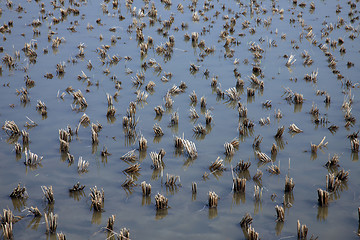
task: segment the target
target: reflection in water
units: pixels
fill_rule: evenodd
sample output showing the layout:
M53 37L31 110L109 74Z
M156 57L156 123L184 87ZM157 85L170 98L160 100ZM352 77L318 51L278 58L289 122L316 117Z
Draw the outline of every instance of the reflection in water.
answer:
M232 162L233 156L234 155L226 155L224 159L225 163L231 164L230 163Z
M218 214L217 212L217 208L215 207L213 208L209 208L208 215L208 219L211 219L209 220L216 218Z
M38 217L33 217L33 219L28 223L27 228L31 228L33 230L38 230L39 225L40 225L41 218L40 216Z
M42 120L46 120L47 118L47 114L44 115L40 113L42 112L38 111L41 115L42 116Z
M203 134L195 133L193 134L193 138L194 138L198 141L204 140L206 135L207 134Z
M183 148L175 148L175 150L173 154L174 157L180 157L183 153Z
M114 124L116 121L116 117L114 116L108 115L107 118L107 122L110 124Z
M92 154L95 154L97 151L98 145L99 144L95 142L93 143L92 144Z
M170 126L171 130L172 133L177 134L178 134L179 127L178 124L174 124Z
M46 234L46 240L57 240L57 234L55 233L51 233L53 234Z
M131 178L134 182L138 181L139 176L141 176L140 172L133 172L129 174L124 174L128 177Z
M106 165L108 161L107 160L107 155L103 156L105 155L101 155L101 161L105 167L105 165Z
M18 161L22 158L22 154L16 154L16 161Z
M115 235L113 231L105 231L106 233L106 240L114 240L119 239L116 234Z
M92 216L91 223L94 224L100 225L102 220L102 211L95 211L94 209Z
M327 167L329 173L332 173L336 175L337 171L338 173L338 167L340 166L333 165L329 167Z
M325 221L328 215L328 207L326 206L318 206L317 216L317 220L320 221Z
M225 101L225 103L227 107L232 109L236 109L238 105L237 106L237 101L236 100L232 100L228 99L230 100Z
M272 162L275 162L277 159L277 153L271 153L271 158Z
M339 189L333 192L328 192L330 193L329 196L329 203L330 201L339 200L340 198L340 193Z
M358 152L352 152L351 155L351 160L354 161L358 161L359 160L359 156Z
M153 119L159 122L161 121L162 117L162 115L155 115L157 116Z
M254 200L254 215L257 215L259 212L260 210L262 213L262 201L260 200Z
M205 108L207 107L201 107L200 109L200 113L201 115L205 115L207 109Z
M237 177L241 178L245 178L246 180L250 180L251 178L249 170L247 170L243 171L237 172Z
M282 221L277 221L276 225L275 226L275 231L277 236L279 236L281 233L284 226L284 222Z
M127 196L128 196L132 195L134 191L133 186L123 186L123 188Z
M232 203L238 205L240 204L240 202L243 204L247 203L246 202L246 197L245 192L234 192L233 194Z
M68 156L67 153L60 150L59 149L60 155L60 159L63 163L64 162L68 160ZM69 166L71 165L70 163Z
M311 159L313 161L317 159L317 153L315 152L311 152L310 160Z
M223 95L221 95L217 94L216 101L219 102L223 100L224 99ZM212 87L212 91L213 95L215 93L217 93L217 89L219 88L215 87Z
M328 110L330 106L330 102L325 102L325 106L326 110Z
M8 139L5 141L9 144L12 145L16 143L21 135L22 134L11 134L13 135L9 135ZM24 149L26 146L23 146Z
M141 162L146 158L147 154L147 153L146 149L139 151L139 161Z
M155 181L159 179L160 176L161 178L162 174L162 169L153 169L153 174L152 172L151 180L154 180Z
M254 179L253 177L253 183L254 181L255 185L259 186L261 188L263 186L262 183L262 178L261 177L259 178Z
M294 196L292 191L290 192L285 192L284 196L283 197L284 206L284 210L288 209L292 207L294 203Z
M247 104L250 104L255 101L255 96L249 96L248 94L247 99Z
M302 111L302 103L296 103L298 104L294 104L294 113L297 113Z
M261 168L265 166L266 164L267 166L267 162L266 162L259 160L257 162L257 168ZM258 158L256 155L256 154L254 150L254 155L255 159L259 159Z
M242 123L240 123L239 126L238 130L239 132L239 136L238 138L240 142L245 142L245 141L248 136L248 134L246 128L242 127Z
M169 194L173 195L179 191L179 187L177 185L173 185L169 186L171 185L166 185L166 195L170 195Z
M160 143L163 136L154 136L153 143L156 143L154 144Z
M236 88L237 92L241 95L240 96L244 93L244 87L237 84Z
M49 216L50 213L54 213L54 202L52 203L48 203L44 209L44 213L45 211Z
M192 201L196 201L197 194L196 193L192 193Z
M35 171L38 167L42 168L43 167L41 163L41 162L35 165L26 165L25 172L27 175L28 171L28 170Z
M166 107L165 109L165 113L169 114L170 115L173 111L172 107Z
M124 138L125 142L124 140L124 146L127 147L134 145L136 141L136 132L134 135L130 135L126 133L125 134Z
M211 133L212 129L212 128L211 124L206 124L206 128L207 134Z
M298 134L300 133L296 132L289 131L289 135L293 138Z
M278 147L278 149L283 150L284 150L285 146L285 144L283 140L283 138L279 137L281 138L275 138L276 144Z
M157 209L156 211L155 220L160 220L164 218L168 215L168 209Z
M151 196L150 195L146 196L143 195L142 198L142 206L146 205L150 205L151 203Z
M348 190L347 181L341 181L341 182L337 190L341 192L347 190Z
M23 210L26 205L26 202L27 198L16 198L12 197L11 199L13 206L14 210L16 210L20 212Z
M86 197L86 196L83 190L79 191L69 191L69 197L73 198L76 201L80 201L82 197Z
M258 94L259 96L263 96L263 94L264 88L259 88L258 90Z
M196 158L192 159L193 158L188 157L184 162L183 166L185 169L189 167L190 166L195 162Z
M197 123L198 118L190 118L189 121L191 123L194 125Z
M217 179L218 181L220 177L221 177L223 173L223 171L216 170L210 173Z

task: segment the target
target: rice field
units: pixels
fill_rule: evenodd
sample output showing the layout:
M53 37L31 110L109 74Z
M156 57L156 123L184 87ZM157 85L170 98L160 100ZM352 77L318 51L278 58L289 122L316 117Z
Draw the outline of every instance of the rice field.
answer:
M360 192L359 139L359 40L359 1L312 1L200 0L182 1L54 0L50 2L38 0L18 1L0 1L0 82L0 138L0 194L1 238L8 239L295 239L358 239L360 232Z

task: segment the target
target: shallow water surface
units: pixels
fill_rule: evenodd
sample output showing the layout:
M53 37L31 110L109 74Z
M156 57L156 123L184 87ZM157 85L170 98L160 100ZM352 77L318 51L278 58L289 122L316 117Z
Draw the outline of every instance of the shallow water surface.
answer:
M359 46L359 2L314 1L315 10L311 8L312 1L236 1L174 1L168 6L166 1L120 1L116 7L112 1L0 1L3 36L0 40L2 63L0 98L0 122L14 121L20 129L28 131L30 142L26 147L23 143L21 134L13 135L4 129L0 133L0 208L13 210L13 214L24 217L13 225L14 239L57 239L56 234L46 234L45 217L33 218L26 209L36 205L41 212L58 214L57 233L63 232L68 239L103 239L117 236L104 230L110 215L116 215L114 230L118 234L123 227L130 229L130 238L138 239L246 239L246 235L239 224L246 212L253 217L252 226L262 239L297 239L297 220L309 227L308 240L312 235L321 239L358 239L358 208L360 204L359 157L357 152L352 150L348 135L359 132ZM317 188L326 189L326 176L342 169L349 172L348 181L341 181L337 190L330 193L328 206L318 206ZM74 156L74 163L69 163L67 153L60 150L59 130L69 127L74 131L79 126L77 134L72 134L68 152ZM122 123L131 102L136 103L136 124L134 136L128 137ZM184 149L175 149L174 136L195 142L198 156L192 159ZM92 209L90 189L95 186L104 190L105 198L102 212ZM84 113L92 122L103 126L98 133L99 144L92 144L91 124L78 124ZM142 170L133 176L134 186L121 187L128 177L122 170L138 162ZM256 125L243 133L239 129L245 118L239 116L238 103L247 108L247 118ZM165 149L163 170L153 169L150 154ZM25 166L25 147L43 158L40 165ZM8 196L18 183L25 185L29 196L25 199L13 199ZM173 107L165 107L165 95L174 86L178 86L183 82L188 87L181 92L171 95ZM232 189L232 177L247 178L245 193L234 193ZM169 209L156 210L154 197L158 192L168 198ZM40 186L53 186L55 202L50 205L45 199ZM236 138L240 141L233 155L226 156L224 145ZM286 89L304 95L302 104L286 99ZM251 165L248 171L237 173L232 171L240 160L249 161ZM219 196L218 207L208 208L208 191L213 191ZM285 206L285 222L276 222L275 205ZM72 94L80 89L87 103L87 107L79 107ZM210 171L209 166L219 157L223 160L225 171ZM286 174L294 179L295 185L293 192L284 193ZM88 172L78 173L77 163L80 156L89 163ZM107 117L107 93L113 96L114 117ZM119 158L135 148L136 161L131 164ZM177 186L166 186L166 174L180 176ZM339 158L339 166L329 169L324 166L335 153ZM143 196L141 186L142 181L152 184L151 196ZM263 88L251 82L254 65L262 70L254 76L263 83ZM263 163L256 156L256 150L271 156L271 162ZM310 144L318 144L325 136L327 144L312 154ZM86 186L83 191L70 193L68 189L78 182ZM37 109L38 99L46 104L47 113L44 117ZM258 184L262 189L261 201L254 200L254 188ZM155 123L160 125L165 135L156 138L153 129ZM140 136L147 138L147 150L139 151ZM280 166L280 175L271 174L268 170L272 164ZM147 53L141 54L141 43L148 44L148 37L153 38L153 45L147 44ZM235 86L237 97L233 101L225 91ZM171 115L175 112L179 114L179 124L170 125ZM301 133L293 134L287 129L293 123L301 129ZM194 127L200 123L207 134L194 134ZM304 76L317 71L317 78L306 82ZM162 116L156 116L154 108L160 105L165 110ZM262 181L253 181L257 169L263 172ZM189 110L193 107L199 115L199 119L191 119ZM281 138L274 138L278 128L284 126L285 130ZM26 43L37 54L32 58L24 48ZM16 154L14 148L16 141L22 145L22 154ZM252 147L256 136L262 138L259 149ZM21 88L27 91L28 102L21 101ZM205 111L210 111L212 120L210 124L205 123ZM199 102L191 103L189 96L194 90ZM157 11L157 17L151 17L149 13L153 3ZM65 73L57 73L57 64L65 64ZM155 84L154 91L147 91L145 87L152 80ZM145 101L140 101L136 94L142 92L148 95ZM14 64L9 67L5 58L7 54L13 58ZM297 61L286 67L287 60L292 54ZM139 85L134 84L137 75L145 76ZM196 43L190 39L193 32L200 34ZM270 154L273 143L278 147L277 155ZM112 154L106 157L101 155L104 146ZM197 182L197 194L191 192L192 182ZM200 107L200 97L206 98L206 107ZM271 122L262 126L259 121L268 117ZM62 39L58 47L52 45L55 38ZM255 90L254 96L247 96L248 87ZM275 113L279 108L283 118L276 118ZM305 65L306 53L313 62ZM324 102L327 93L332 98L330 103ZM268 100L272 101L270 108L262 105ZM37 126L27 127L30 118ZM339 127L332 133L328 128L333 125ZM313 108L318 108L318 115L310 114ZM198 67L198 71L191 71L191 63ZM26 84L27 77L34 81L33 85ZM192 19L195 12L199 17L199 22ZM243 81L243 86L236 87L237 81ZM70 85L75 91L65 91ZM50 72L54 78L44 77ZM171 45L170 36L176 41ZM87 68L90 60L93 68ZM184 5L181 12L178 4ZM167 73L173 74L165 80ZM332 59L336 64L329 66Z

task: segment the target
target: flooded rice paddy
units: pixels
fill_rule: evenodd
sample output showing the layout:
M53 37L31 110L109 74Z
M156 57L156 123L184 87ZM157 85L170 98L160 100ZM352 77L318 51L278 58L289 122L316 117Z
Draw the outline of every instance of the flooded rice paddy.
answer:
M0 209L10 209L17 218L9 221L2 212L2 235L20 239L61 239L61 232L69 239L126 239L128 229L131 239L257 239L255 231L261 239L316 239L357 239L359 226L360 172L358 150L359 112L359 1L347 1L196 1L92 1L71 0L53 1L8 1L0 1L1 62L0 117L2 125L0 151ZM27 194L10 195L18 183L26 188ZM52 213L57 215L57 227L45 221ZM249 226L239 224L248 212L252 219ZM151 185L151 194L143 194L142 181ZM298 220L309 229L298 236ZM36 206L43 216L37 217L28 210ZM77 191L68 191L78 182L86 187ZM109 230L108 219L115 214L113 230ZM51 185L53 194L44 196ZM12 233L6 232L12 224ZM285 179L289 181L285 192Z

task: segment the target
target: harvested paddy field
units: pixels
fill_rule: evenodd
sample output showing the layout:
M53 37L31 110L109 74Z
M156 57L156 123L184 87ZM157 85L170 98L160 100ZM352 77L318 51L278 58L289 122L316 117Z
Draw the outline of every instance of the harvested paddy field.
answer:
M17 1L0 1L0 120L2 128L0 132L0 194L1 236L5 239L292 239L359 239L360 222L359 107L360 44L359 37L359 1L255 1L204 1L200 0L184 1L91 0Z

